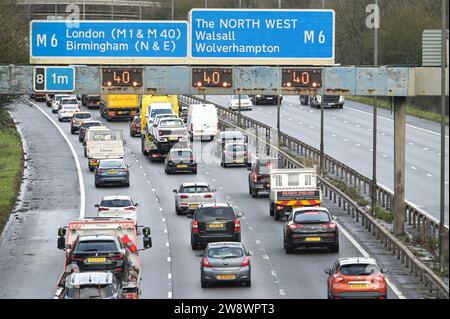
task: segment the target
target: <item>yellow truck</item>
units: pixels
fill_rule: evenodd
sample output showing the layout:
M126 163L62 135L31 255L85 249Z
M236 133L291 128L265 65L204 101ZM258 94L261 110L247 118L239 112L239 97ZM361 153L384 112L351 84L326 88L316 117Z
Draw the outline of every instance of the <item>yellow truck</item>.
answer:
M119 120L128 120L132 118L137 115L139 107L139 95L133 94L109 94L105 95L101 95L100 104L100 115L108 121L116 119Z
M179 115L179 111L178 100L177 95L143 95L142 100L140 112L141 120L141 134L144 135L146 130L148 121L152 122L155 115L160 114L166 109L170 106L174 114Z

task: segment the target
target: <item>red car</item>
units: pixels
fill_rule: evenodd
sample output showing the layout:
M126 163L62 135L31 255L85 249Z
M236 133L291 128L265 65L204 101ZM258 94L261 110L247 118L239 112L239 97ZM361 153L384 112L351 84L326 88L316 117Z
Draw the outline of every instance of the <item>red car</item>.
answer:
M137 136L141 136L141 120L140 116L135 116L130 122L130 136L133 137Z
M387 284L383 273L387 272L386 268L380 269L375 259L371 258L356 257L350 258L341 258L337 260L332 269L326 269L325 273L329 275L327 282L327 289L328 299L387 299Z

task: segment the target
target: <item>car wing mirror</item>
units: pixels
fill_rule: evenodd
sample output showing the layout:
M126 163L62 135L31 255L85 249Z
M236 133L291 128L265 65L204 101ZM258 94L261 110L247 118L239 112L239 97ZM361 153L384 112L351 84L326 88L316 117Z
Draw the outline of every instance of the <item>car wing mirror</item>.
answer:
M152 241L151 237L144 237L143 240L143 244L145 249L151 248L152 246Z
M325 269L324 272L326 274L331 275L331 269Z
M62 227L58 229L58 236L60 237L64 237L66 234L66 229L63 227Z
M129 168L131 167L131 164L128 164L126 165L128 169Z
M337 216L333 215L332 218L333 220L337 220L339 218Z
M71 245L69 244L65 244L64 247L66 249L70 249L71 247Z
M57 243L57 247L58 249L63 250L65 247L65 237L58 237Z
M99 208L101 206L99 204L95 204L94 207Z
M247 165L247 171L251 171L252 170L250 165Z
M387 273L388 272L388 268L384 267L382 268L381 269L381 273Z
M143 230L143 234L145 237L149 237L151 233L151 231L149 227L144 227Z
M186 217L192 219L193 218L193 214L187 214Z
M134 205L136 208L139 204L138 203L134 203Z
M203 257L204 256L204 252L200 252L202 253L198 253L197 252L196 257Z
M254 252L252 251L248 251L247 254L247 256L254 256Z
M239 218L243 217L243 213L239 212L238 214L237 212L237 217Z
M175 194L179 192L175 189L173 189L173 193L175 193Z

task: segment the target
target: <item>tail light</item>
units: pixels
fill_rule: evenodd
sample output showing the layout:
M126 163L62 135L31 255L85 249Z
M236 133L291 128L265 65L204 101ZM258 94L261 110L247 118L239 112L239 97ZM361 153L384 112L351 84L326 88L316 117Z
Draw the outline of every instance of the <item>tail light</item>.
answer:
M245 267L249 265L250 259L248 256L246 256L243 261L241 265L241 267Z
M129 206L129 207L124 208L124 210L129 211L134 211L137 209L133 206Z
M322 227L329 229L334 229L336 228L336 224L334 223L325 223L327 224L323 224Z
M111 260L121 260L125 257L121 254L118 254L118 255L110 257L108 258Z
M115 114L115 112L113 111L108 111L108 115L110 116L114 116Z
M108 211L109 209L110 208L103 207L99 207L99 211Z
M252 173L252 180L253 182L257 182L258 177L257 174L258 173Z
M289 224L289 226L288 226L290 230L298 229L299 228L303 228L304 226L300 224Z
M384 276L380 275L378 275L374 277L371 282L373 283L377 282L378 283L384 283L385 281Z
M180 199L185 199L190 198L188 197L190 196L186 195L182 194L184 195L180 195Z
M276 210L283 210L284 208L284 206L277 205L276 208Z
M239 219L235 219L234 228L234 232L240 232L241 227L240 226L240 221Z
M344 281L344 277L343 277L339 275L335 277L334 280L335 283L340 283Z
M71 258L72 261L76 261L76 262L80 261L84 261L86 259L83 257L81 257L73 255Z
M197 233L199 232L198 225L198 221L196 220L194 220L192 226L192 231L193 233Z
M205 267L211 267L211 265L210 265L208 260L206 257L202 259L202 266Z
M212 198L212 194L207 194L203 196L205 197L203 198Z
M138 294L136 293L124 293L123 296L124 299L138 299Z

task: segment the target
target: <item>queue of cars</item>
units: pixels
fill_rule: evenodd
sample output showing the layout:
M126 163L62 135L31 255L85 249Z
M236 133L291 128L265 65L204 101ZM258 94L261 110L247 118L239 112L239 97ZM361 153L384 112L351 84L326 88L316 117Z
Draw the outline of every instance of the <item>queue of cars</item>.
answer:
M282 169L278 157L250 157L247 136L240 131L218 131L215 135L216 154L221 160L221 166L239 165L246 166L249 171L248 179L249 195L256 197L269 192L270 212L277 219L286 218L283 228L283 247L287 254L292 254L296 249L308 247L314 248L323 247L334 253L339 252L339 231L336 219L326 208L321 206L321 196L316 184L314 172L309 169L302 170ZM173 190L175 197L175 211L177 215L185 214L190 220L190 242L193 250L202 249L200 265L200 281L202 289L219 282L235 282L251 287L251 251L247 251L241 240L241 213L236 211L232 204L218 201L216 190L205 182L183 182L178 189ZM72 240L66 259L74 263L79 271L78 275L66 272L64 276L65 285L60 281L59 285L65 289L64 298L77 298L98 296L98 291L93 291L89 283L95 282L103 290L100 295L107 298L122 298L126 295L123 288L127 285L124 280L130 270L130 260L127 256L131 253L123 237L111 234L82 235ZM373 258L338 258L332 269L327 269L327 298L387 298L387 285L383 275L388 270L379 267ZM108 220L129 220L137 230L137 204L128 195L103 196L96 208L98 217ZM122 158L101 158L94 168L95 187L109 184L130 185L129 167ZM182 145L170 146L164 161L165 174L180 173L197 173L197 164L194 152L187 143ZM173 129L186 129L183 135L196 137L195 125L191 122L193 130L187 130L177 115L169 112L158 113L153 105L153 119L146 125L156 137L170 139L172 127L163 124L177 122ZM71 134L79 133L79 140L88 146L86 138L94 132L109 132L105 126L88 112L81 112L79 108L71 114ZM58 112L64 109L64 105L76 105L72 96L55 94L54 99L58 99ZM135 117L130 123L130 136L142 134L140 117ZM187 109L187 119L202 118ZM148 248L149 229L145 237ZM91 256L91 249L96 249L95 256ZM198 109L210 109L201 105ZM131 243L136 244L136 235ZM210 136L209 130L205 136Z

